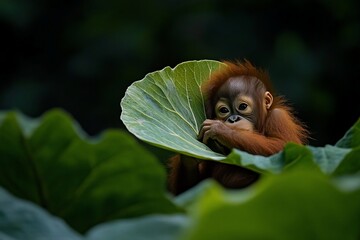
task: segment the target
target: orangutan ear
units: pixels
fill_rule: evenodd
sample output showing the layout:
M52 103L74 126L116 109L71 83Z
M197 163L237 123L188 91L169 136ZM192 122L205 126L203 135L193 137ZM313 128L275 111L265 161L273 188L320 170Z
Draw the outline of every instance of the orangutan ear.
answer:
M271 106L273 102L273 98L272 94L268 91L266 91L264 95L265 105L266 109L270 109Z

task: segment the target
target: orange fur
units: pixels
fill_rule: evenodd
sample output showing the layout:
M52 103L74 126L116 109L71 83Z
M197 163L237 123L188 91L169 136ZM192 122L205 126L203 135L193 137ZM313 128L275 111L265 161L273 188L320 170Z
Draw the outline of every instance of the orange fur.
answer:
M258 69L252 65L249 61L245 60L244 63L237 61L236 63L228 61L224 61L225 66L220 67L220 69L215 72L210 76L208 80L203 83L202 88L202 92L206 99L211 99L211 97L215 95L218 89L223 85L225 81L231 77L238 76L251 76L255 77L264 83L265 87L273 94L274 94L273 88L270 82L270 79L268 73L262 69Z

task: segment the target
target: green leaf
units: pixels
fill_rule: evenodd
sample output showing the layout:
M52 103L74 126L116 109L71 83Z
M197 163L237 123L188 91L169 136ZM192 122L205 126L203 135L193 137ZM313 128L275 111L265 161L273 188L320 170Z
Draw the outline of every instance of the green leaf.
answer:
M129 131L140 139L156 146L199 158L212 159L217 160L225 157L212 151L197 139L201 124L205 119L205 115L203 99L200 88L201 83L208 78L210 74L221 66L220 62L204 60L202 61L192 61L179 64L173 69L167 67L162 70L151 73L145 76L145 78L132 84L127 90L125 95L121 102L121 106L122 110L121 119Z
M125 220L120 220L112 222L99 225L89 231L86 236L86 240L120 239L125 240L134 240L153 239L160 240L177 239L179 235L184 228L187 224L188 218L183 215L178 214L176 215L151 215L143 217Z
M105 132L98 140L86 141L83 133L79 135L79 130L73 120L64 112L57 110L49 112L43 116L29 136L25 135L18 121L17 114L12 112L1 116L0 127L0 184L18 197L30 200L47 209L52 213L65 219L72 227L82 232L98 223L113 219L139 216L152 213L170 213L179 211L165 196L165 184L166 174L162 165L151 155L138 145L136 141L124 132L113 130Z
M0 239L6 240L25 239L55 239L78 240L83 238L79 234L75 232L64 223L64 221L51 215L41 208L29 202L17 198L8 193L4 189L0 188Z
M211 188L207 187L201 196L195 202L194 206L190 206L191 224L182 238L187 240L198 239L255 239L263 240L312 239L357 239L360 233L359 227L360 223L360 184L357 182L357 188L345 192L334 185L330 179L318 172L303 169L286 172L280 175L269 175L252 187L245 190L231 191L225 191L216 185ZM359 181L353 178L352 180Z
M219 161L226 163L240 166L262 173L277 173L281 172L284 166L284 160L283 151L268 157L257 155L250 154L246 152L237 149L233 149L231 153L223 160Z
M333 174L333 175L337 176L342 175L350 175L360 173L360 147L357 147L348 152L348 153L343 160L335 170Z
M344 175L333 179L333 183L340 189L345 192L359 192L360 186L360 173L356 173L358 174L348 175Z
M235 149L224 159L219 161L226 163L232 164L244 167L260 173L270 173L277 174L289 169L308 168L312 168L315 166L312 153L306 146L304 146L292 143L288 143L281 152L275 154L268 157L257 155L253 155L246 152Z
M283 151L284 152L283 157L284 155L284 170L287 171L292 171L302 169L302 170L315 171L320 172L319 166L316 165L311 150L306 146L301 145L292 143L288 143L285 147Z
M343 148L352 148L359 147L360 145L360 117L355 124L346 132L345 136L338 141L335 146Z
M340 148L335 146L327 145L324 147L319 147L305 146L292 143L288 143L281 152L268 157L257 155L253 155L246 152L235 149L224 159L219 161L244 167L260 173L273 173L277 174L286 170L303 168L306 169L319 169L324 173L331 175L331 174L340 175L355 173L360 171L360 161L358 161L359 157L359 149L348 149Z
M314 157L314 161L318 164L322 171L327 174L332 174L337 168L351 150L352 149L345 149L329 145L324 146L326 147L312 147L310 146L308 147L311 151Z

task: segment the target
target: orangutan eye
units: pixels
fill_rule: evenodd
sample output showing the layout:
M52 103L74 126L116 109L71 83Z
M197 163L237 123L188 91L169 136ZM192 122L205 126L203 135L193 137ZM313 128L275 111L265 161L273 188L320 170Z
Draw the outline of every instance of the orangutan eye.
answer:
M229 112L229 109L225 107L221 107L219 110L219 112L225 114Z
M246 103L241 103L239 106L239 110L241 111L245 110L248 106Z

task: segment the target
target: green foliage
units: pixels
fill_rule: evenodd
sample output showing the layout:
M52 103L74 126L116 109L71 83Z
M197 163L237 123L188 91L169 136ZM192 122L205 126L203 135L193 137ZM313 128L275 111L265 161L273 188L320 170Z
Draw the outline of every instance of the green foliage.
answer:
M17 198L11 195L6 191L0 187L0 239L4 240L27 239L60 239L60 238L68 240L77 240L81 239L81 236L66 225L63 220L53 216L43 209L29 202Z
M123 109L121 118L130 131L137 137L154 145L186 154L237 165L263 173L261 179L249 188L229 191L210 180L202 183L172 200L165 192L165 170L157 160L126 133L116 130L108 130L97 138L89 138L69 115L59 110L53 110L34 120L15 112L2 112L0 118L0 238L5 240L20 239L80 239L89 240L112 239L267 239L357 239L360 235L360 120L356 123L335 146L327 145L323 147L302 146L290 143L279 153L269 157L257 156L235 149L229 156L218 155L196 140L197 131L204 118L203 103L199 87L204 78L219 66L219 62L208 61L182 63L174 69L167 68L148 75L142 80L130 86L121 104Z
M337 147L346 148L354 148L360 146L360 117L355 124L355 125L348 130L343 138L339 140L336 144Z
M176 214L174 215L151 215L133 219L121 220L106 224L101 225L96 227L90 231L87 235L86 239L91 240L116 239L133 240L152 239L161 240L176 239L186 227L189 220L185 215Z
M80 239L89 240L120 239L129 240L144 239L144 236L149 239L170 239L179 234L186 224L187 218L183 215L178 214L170 215L163 215L159 214L146 216L127 220L119 220L106 224L101 224L90 230L85 237L77 233L66 225L62 219L53 216L38 206L29 202L17 198L0 188L0 239L4 240L27 239L51 239L82 240ZM87 214L83 214L83 220L86 220Z
M99 140L89 142L79 135L79 131L74 126L73 120L65 113L57 109L44 115L40 120L27 122L15 112L1 113L0 133L0 185L18 197L29 200L43 207L52 213L63 218L72 226L79 231L83 232L98 223L112 219L132 217L153 213L169 213L176 212L176 207L164 196L165 184L165 172L154 157L144 150L127 134L120 131L110 130L102 134ZM22 126L31 126L32 130L27 133L23 132Z
M189 211L191 216L195 223L187 229L182 239L208 239L254 239L265 240L310 239L356 239L359 235L360 217L360 188L352 192L345 192L335 187L327 177L315 171L307 171L297 170L279 175L268 176L260 181L255 187L248 190L250 192L238 191L228 192L215 185L205 191L195 200ZM358 182L359 179L352 179Z
M104 239L237 239L334 239L357 239L360 233L360 188L359 145L352 148L342 148L335 146L327 146L320 148L288 144L281 153L268 157L255 156L235 150L227 157L228 161L261 170L265 173L258 183L247 189L232 191L225 190L211 181L206 181L171 201L164 196L164 170L156 160L139 146L130 136L119 131L112 130L105 133L98 139L89 140L67 113L57 110L45 114L41 119L33 120L14 112L2 113L0 117L0 186L0 238L6 239L67 239L99 240ZM353 135L346 134L341 142L351 142L359 137L356 131ZM186 214L175 214L180 208L186 209ZM352 129L360 127L358 121ZM83 236L76 232L87 232ZM77 231L72 230L67 223Z

